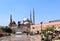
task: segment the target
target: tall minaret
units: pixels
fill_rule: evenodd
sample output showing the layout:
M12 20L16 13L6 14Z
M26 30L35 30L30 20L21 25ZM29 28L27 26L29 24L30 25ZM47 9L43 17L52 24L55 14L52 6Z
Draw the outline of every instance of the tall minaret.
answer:
M12 26L12 15L10 15L10 24L9 24L11 28Z
M30 10L30 23L32 23L32 15Z
M12 15L10 15L10 23L12 23Z
M34 7L33 10L33 24L35 24L35 16Z

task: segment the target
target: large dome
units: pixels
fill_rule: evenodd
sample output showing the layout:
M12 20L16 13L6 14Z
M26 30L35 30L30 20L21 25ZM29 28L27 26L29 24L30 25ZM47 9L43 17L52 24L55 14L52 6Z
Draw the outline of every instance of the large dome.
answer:
M28 18L24 18L23 21L28 21Z

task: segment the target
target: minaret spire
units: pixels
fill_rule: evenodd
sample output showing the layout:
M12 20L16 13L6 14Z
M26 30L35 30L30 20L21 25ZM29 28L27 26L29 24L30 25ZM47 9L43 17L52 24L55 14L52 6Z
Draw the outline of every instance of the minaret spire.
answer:
M10 23L12 23L12 15L10 15Z
M32 24L32 15L30 10L30 21Z
M35 24L35 16L34 7L33 10L33 24Z
M12 27L12 15L10 15L10 27Z

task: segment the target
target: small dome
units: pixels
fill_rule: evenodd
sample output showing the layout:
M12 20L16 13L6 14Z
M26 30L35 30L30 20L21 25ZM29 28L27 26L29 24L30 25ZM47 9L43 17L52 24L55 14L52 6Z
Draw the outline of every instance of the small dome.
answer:
M24 22L25 25L31 24L28 22Z
M29 18L24 18L23 21L27 21L28 19Z

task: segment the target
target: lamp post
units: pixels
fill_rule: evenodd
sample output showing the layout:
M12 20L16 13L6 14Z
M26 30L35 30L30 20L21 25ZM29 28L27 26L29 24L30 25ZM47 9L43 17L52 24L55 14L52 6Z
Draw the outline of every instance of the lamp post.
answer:
M42 41L42 23L44 22L40 22L41 26L41 41Z

